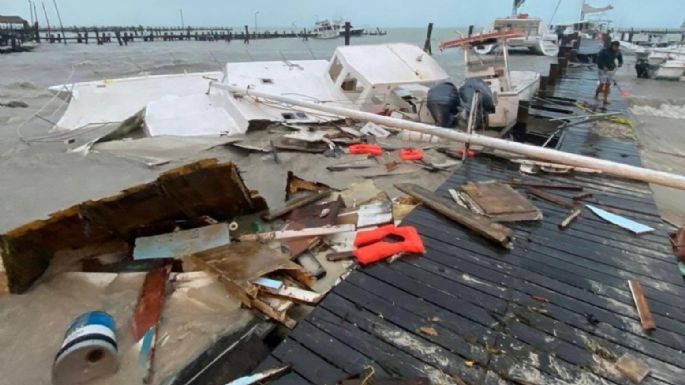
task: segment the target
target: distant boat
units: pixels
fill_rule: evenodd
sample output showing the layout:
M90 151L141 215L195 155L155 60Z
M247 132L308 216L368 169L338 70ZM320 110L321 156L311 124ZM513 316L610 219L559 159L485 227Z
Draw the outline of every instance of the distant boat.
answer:
M511 17L497 18L490 27L483 31L484 34L491 33L495 33L518 32L521 36L517 38L511 38L507 40L507 44L511 48L521 47L526 48L535 53L547 56L557 56L559 49L558 35L552 30L539 18L531 18L526 14L519 14L518 9L526 0L514 0ZM474 47L474 51L482 55L491 53L494 49L499 47L499 44L489 44L481 46Z
M387 35L387 31L384 31L382 30L378 27L375 28L377 29L368 32L368 35L373 36L383 36Z
M317 21L313 30L312 29L313 38L318 39L335 39L340 37L340 25L336 23L333 23L328 20L324 20L320 21Z
M345 35L345 24L346 23L339 19L332 21L328 20L324 20L316 22L313 31L312 29L313 38L320 39L334 39ZM359 28L351 27L350 32L350 36L362 36L364 32L364 28Z

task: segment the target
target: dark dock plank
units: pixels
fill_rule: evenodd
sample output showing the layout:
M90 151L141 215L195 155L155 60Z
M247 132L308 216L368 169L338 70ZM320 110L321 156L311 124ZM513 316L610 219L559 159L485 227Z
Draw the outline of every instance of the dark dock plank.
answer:
M685 286L666 236L669 227L661 221L649 185L598 174L521 176L516 165L499 159L472 157L437 190L438 195L449 197L447 190L471 181L523 179L576 184L594 195L586 201L656 228L654 233L636 236L595 216L583 207L583 215L563 232L556 227L568 214L568 210L535 199L545 218L539 223L509 223L514 233L514 250L504 250L427 209L419 207L406 218L404 223L418 228L428 252L421 257L405 257L391 264L382 262L353 272L332 290L319 305L272 354L271 362L293 362L293 372L272 383L332 384L350 374L360 374L370 366L382 377L428 377L435 383L449 383L450 376L457 375L471 385L529 383L537 384L630 385L613 366L615 359L627 353L647 363L653 371L643 385L682 385L685 368ZM639 150L632 141L597 136L588 125L580 125L566 130L557 147L562 150L640 166ZM589 100L594 94L594 71L572 70L553 90L555 96ZM639 279L658 328L649 334L643 332L628 286L628 279ZM427 335L419 330L423 326L431 326L438 335ZM612 110L626 109L621 99L614 99ZM557 191L552 192L569 199L577 192Z

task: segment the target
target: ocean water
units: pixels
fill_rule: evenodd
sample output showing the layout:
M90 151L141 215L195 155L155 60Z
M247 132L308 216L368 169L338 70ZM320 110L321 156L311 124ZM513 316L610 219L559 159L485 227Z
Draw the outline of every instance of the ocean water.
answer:
M343 39L327 40L284 38L282 39L252 40L248 45L237 39L230 42L210 42L190 41L168 42L161 41L149 42L137 42L121 47L116 42L100 46L93 44L54 44L44 43L32 52L0 56L0 64L3 69L3 75L0 79L0 86L15 85L19 83L29 83L34 86L42 87L69 82L154 74L166 74L220 70L225 62L243 62L247 61L329 59L338 45L343 45ZM441 52L438 48L440 42L460 37L464 29L437 28L433 31L432 42L434 57L457 82L463 79L463 55L460 49L452 49ZM352 44L376 44L392 42L405 42L423 47L427 30L420 28L389 29L386 36L374 36L352 37ZM512 56L512 69L523 68L534 68L546 74L551 59L526 54Z

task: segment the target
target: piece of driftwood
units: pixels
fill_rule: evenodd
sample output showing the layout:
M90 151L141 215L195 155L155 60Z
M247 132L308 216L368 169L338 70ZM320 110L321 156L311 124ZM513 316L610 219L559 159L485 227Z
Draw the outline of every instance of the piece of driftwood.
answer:
M298 238L329 235L345 232L355 231L356 227L353 225L340 225L336 226L310 228L299 230L288 230L274 231L262 233L250 234L246 234L239 237L239 241L266 241L284 239Z
M419 200L425 206L470 229L478 234L507 248L512 248L511 235L512 233L510 229L483 216L477 215L445 198L441 197L426 189L414 184L402 183L404 184L394 184L397 189Z
M270 211L262 217L266 221L272 221L277 218L281 217L297 208L313 203L317 201L330 195L330 190L325 190L323 191L316 192L308 195L293 199L285 203L285 205L279 208Z
M571 223L579 217L581 216L582 212L580 209L573 209L569 216L567 217L558 225L559 229L564 229L568 227Z
M647 332L655 329L656 326L647 302L642 290L641 285L639 281L632 279L634 280L629 280L629 285L637 310L641 323L643 330Z
M526 187L525 190L529 193L539 198L567 209L574 209L575 205L570 201L562 197L547 192L534 187Z

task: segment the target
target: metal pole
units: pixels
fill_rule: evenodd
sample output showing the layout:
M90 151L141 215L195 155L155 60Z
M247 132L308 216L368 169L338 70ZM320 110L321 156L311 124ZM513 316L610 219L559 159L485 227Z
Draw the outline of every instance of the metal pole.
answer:
M48 16L47 14L45 5L43 1L41 1L42 6L44 13L48 30L48 37L50 42L52 43L51 33L51 29Z
M58 18L63 39L64 39L64 43L66 46L67 42L66 37L64 29L62 22L61 16L58 8L56 0L53 0L53 2Z
M184 24L184 21L183 10L181 9L179 9L180 16L181 22L181 26L183 30L185 26Z
M29 9L30 13L30 22L32 26L34 23L34 17L32 5L31 0L28 0Z
M258 30L258 17L259 11L256 11L254 14L254 33L257 34Z
M640 181L658 184L679 189L685 190L685 176L633 166L596 158L506 140L477 134L469 134L455 130L442 128L422 123L392 118L371 113L351 109L316 103L264 92L251 90L220 83L212 82L211 86L238 94L259 97L307 109L353 119L394 127L404 130L417 132L468 144L488 147L555 163L598 170L609 174Z

